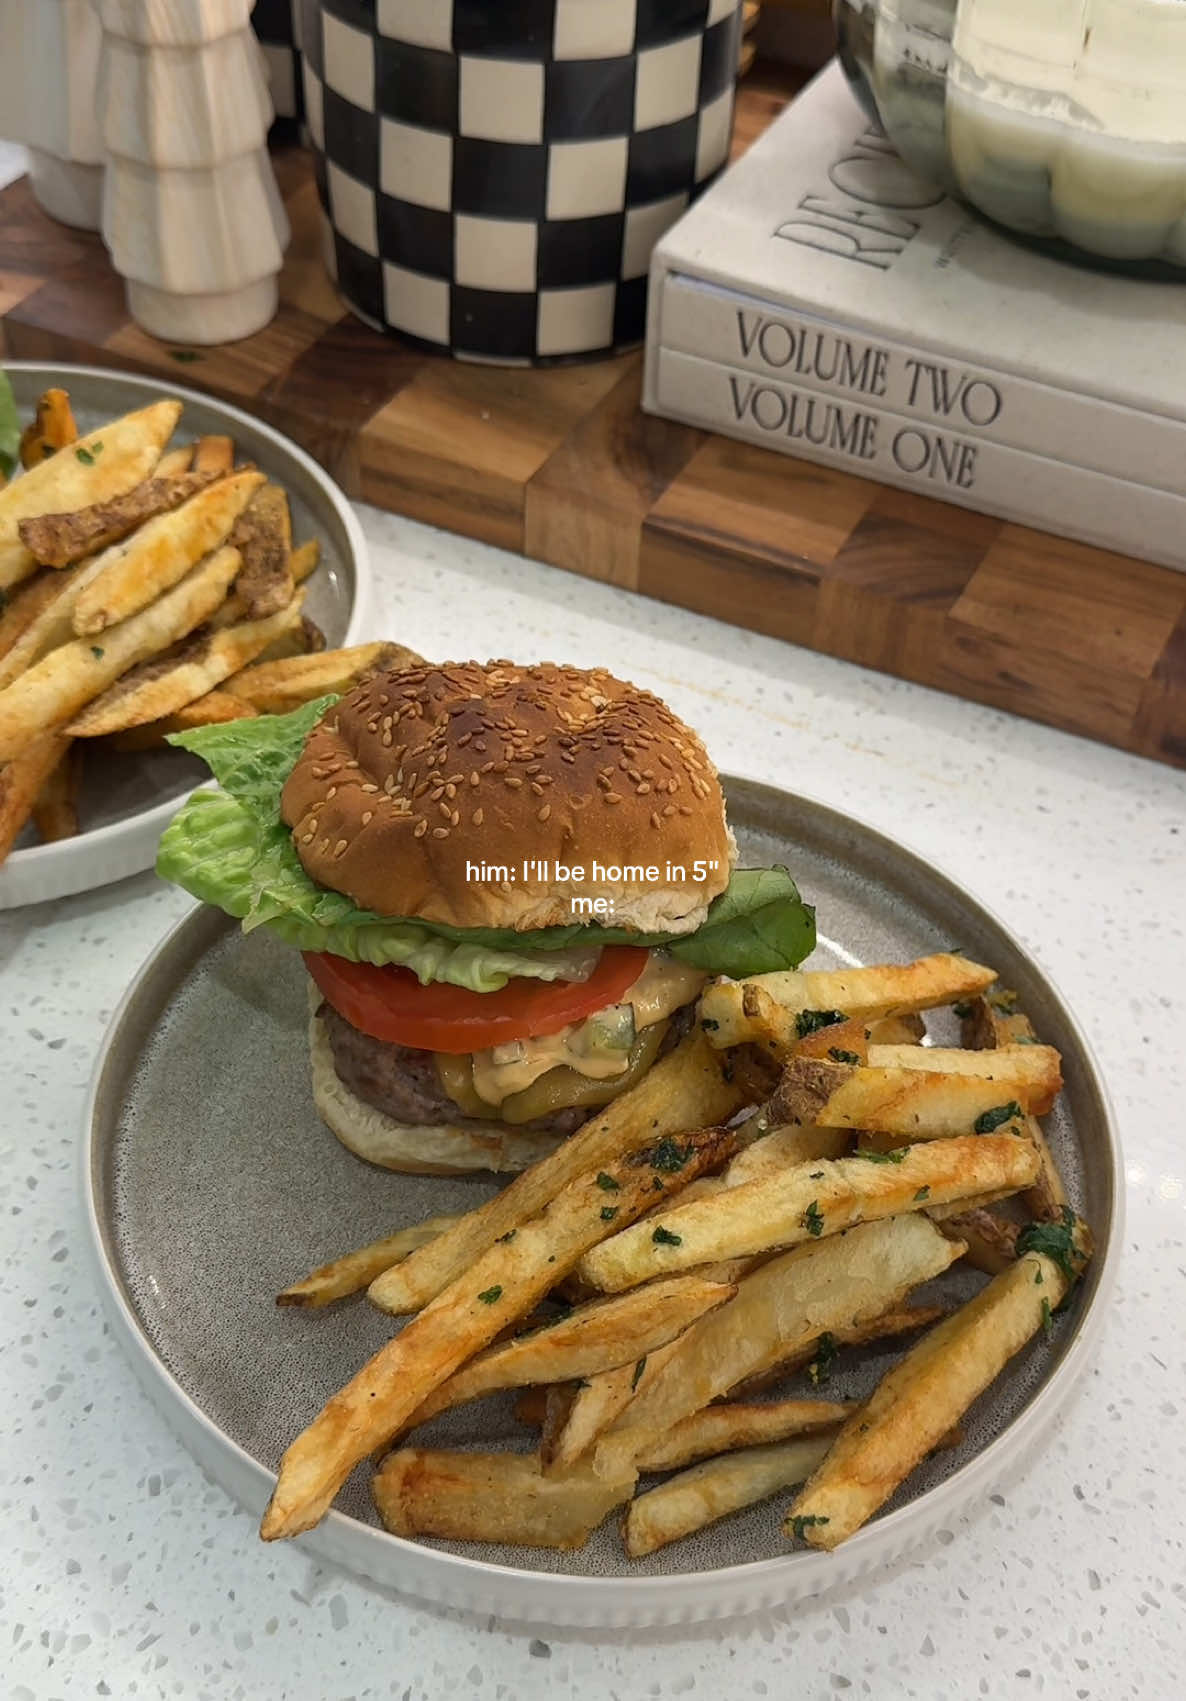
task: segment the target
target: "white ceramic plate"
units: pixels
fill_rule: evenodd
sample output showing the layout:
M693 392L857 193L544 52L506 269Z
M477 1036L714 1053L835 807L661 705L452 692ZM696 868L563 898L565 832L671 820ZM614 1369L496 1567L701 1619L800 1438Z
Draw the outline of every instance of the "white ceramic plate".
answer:
M493 1189L491 1178L419 1178L378 1171L353 1158L317 1121L308 1084L306 980L298 956L260 930L246 937L218 911L197 910L151 956L115 1017L95 1071L84 1145L83 1193L106 1310L140 1380L196 1458L252 1513L262 1512L282 1449L389 1334L393 1325L359 1298L329 1313L276 1308L273 1296L292 1279L335 1255L425 1216L472 1207ZM1105 1097L1084 1039L1049 982L1003 927L955 884L894 842L829 809L750 782L726 781L731 819L749 864L787 860L818 912L821 938L812 966L905 959L955 943L995 967L1063 1057L1066 1089L1045 1127L1073 1200L1091 1222L1098 1253L1049 1343L1039 1338L1020 1354L967 1416L964 1442L924 1463L877 1518L836 1552L788 1551L779 1527L786 1494L636 1564L625 1559L613 1518L576 1554L401 1540L378 1528L364 1467L355 1473L322 1526L300 1540L309 1551L413 1596L543 1624L643 1626L729 1616L808 1596L886 1565L977 1501L1026 1460L1087 1362L1105 1314L1122 1236L1118 1153ZM416 1437L426 1444L526 1448L529 1439L499 1396L447 1414ZM863 1396L901 1347L843 1354L828 1392ZM948 1302L969 1296L984 1279L957 1269L940 1280ZM950 1560L975 1575L978 1539L973 1529ZM955 1018L935 1012L931 1031L953 1043ZM811 1393L805 1377L783 1391Z
M242 452L289 492L296 539L320 538L323 562L309 584L307 613L323 630L331 647L359 642L367 636L370 581L367 543L351 506L333 480L302 449L274 429L234 407L176 384L91 367L20 362L5 362L23 419L31 416L38 396L50 385L68 389L81 432L169 394L185 402L177 443L207 433L231 435ZM43 901L98 887L151 867L162 831L182 798L206 776L204 766L180 752L162 751L136 755L104 755L85 764L80 809L82 832L75 838L41 846L31 831L0 867L0 910Z

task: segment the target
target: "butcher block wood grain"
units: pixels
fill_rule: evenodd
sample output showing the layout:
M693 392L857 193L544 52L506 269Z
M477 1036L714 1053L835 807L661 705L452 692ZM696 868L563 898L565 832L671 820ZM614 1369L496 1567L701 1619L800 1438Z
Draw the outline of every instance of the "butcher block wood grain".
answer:
M39 209L23 179L0 194L0 352L12 358L76 361L137 370L212 392L254 411L301 442L355 498L527 554L540 561L1186 768L1186 575L1082 546L640 413L641 355L530 371L459 364L378 334L355 319L335 295L320 264L317 199L307 155L292 149L274 158L294 232L273 324L238 344L203 351L163 346L133 326L99 237L57 226ZM742 151L779 111L793 89L793 74L759 64L740 94L733 150Z

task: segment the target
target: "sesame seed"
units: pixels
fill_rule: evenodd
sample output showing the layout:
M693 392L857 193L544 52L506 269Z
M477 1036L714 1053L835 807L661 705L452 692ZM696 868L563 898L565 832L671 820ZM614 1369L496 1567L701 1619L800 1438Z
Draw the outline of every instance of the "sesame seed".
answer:
M441 827L432 829L433 837L437 839L443 839L449 837L449 829Z
M478 772L475 770L469 774L469 783L471 787L478 787L480 782L480 777Z
M522 779L516 776L506 775L503 781L507 787L513 789L520 789L523 783Z
M345 839L340 839L335 846L333 854L335 858L340 858L348 848L348 841Z
M546 804L537 812L537 819L541 822L545 822L550 818L551 808L550 804Z
M613 792L607 792L605 795L605 800L608 804L615 805L621 801L621 795Z
M636 788L637 795L644 795L649 794L651 790L651 786L644 781L638 784Z
M483 823L484 817L484 813L483 809L479 808L474 811L472 819L473 824L480 827Z
M414 838L421 838L426 833L428 826L427 820L422 818L418 821L413 834Z
M367 825L373 818L373 811L364 811L361 817L361 821L363 826Z

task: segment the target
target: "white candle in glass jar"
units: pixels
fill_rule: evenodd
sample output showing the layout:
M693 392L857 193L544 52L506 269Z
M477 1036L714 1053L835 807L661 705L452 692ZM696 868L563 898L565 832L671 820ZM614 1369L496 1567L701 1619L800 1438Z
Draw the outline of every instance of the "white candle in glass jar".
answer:
M1064 238L1101 255L1129 259L1165 254L1186 260L1186 0L959 0L947 90L948 144L956 181L971 201L1015 228Z

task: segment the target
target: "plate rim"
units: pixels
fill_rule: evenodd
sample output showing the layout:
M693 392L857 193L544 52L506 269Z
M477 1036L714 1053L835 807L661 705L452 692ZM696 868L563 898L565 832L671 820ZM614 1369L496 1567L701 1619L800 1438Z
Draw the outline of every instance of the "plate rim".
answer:
M195 787L190 785L160 802L106 826L87 829L70 839L13 850L0 867L0 908L21 906L96 889L151 866L155 845L173 813ZM63 375L123 383L218 410L231 424L248 425L298 462L323 490L342 523L351 551L355 592L342 648L361 642L369 623L372 595L372 575L368 541L351 502L334 478L301 445L265 420L212 393L127 370L81 363L31 360L3 360L4 372L41 373L48 379ZM80 886L68 871L78 859L105 871ZM46 889L40 897L21 896L21 888L34 881Z
M1016 1418L950 1476L905 1505L869 1523L832 1553L806 1549L716 1569L646 1577L565 1575L491 1563L396 1536L331 1507L322 1524L296 1538L297 1547L362 1579L431 1605L498 1614L519 1623L557 1628L642 1628L734 1618L827 1593L889 1567L963 1511L988 1487L1032 1468L1037 1446L1066 1405L1098 1347L1115 1290L1125 1225L1124 1169L1115 1111L1092 1046L1060 989L1042 964L993 910L943 867L905 842L817 798L742 775L721 773L726 796L736 782L781 801L802 804L830 819L831 827L854 833L913 863L1003 933L1042 982L1077 1045L1088 1086L1100 1103L1111 1175L1112 1212L1107 1236L1097 1247L1095 1288L1055 1369L1043 1379ZM188 944L188 935L211 934L193 961L237 925L232 918L195 902L151 949L114 1009L93 1066L84 1106L79 1175L89 1250L100 1281L100 1298L137 1379L181 1441L241 1507L259 1515L276 1481L272 1473L222 1430L172 1374L138 1319L108 1252L108 1236L99 1211L99 1105L105 1074L127 1012L147 980Z

